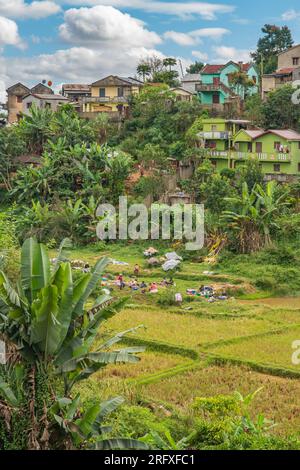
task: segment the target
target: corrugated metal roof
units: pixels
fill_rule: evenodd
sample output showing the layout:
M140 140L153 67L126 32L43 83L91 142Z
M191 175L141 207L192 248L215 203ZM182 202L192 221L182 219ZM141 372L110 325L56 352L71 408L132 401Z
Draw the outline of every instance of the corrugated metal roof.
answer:
M34 96L38 98L38 99L51 100L59 100L68 101L68 98L65 97L61 95L49 94L32 94L32 96Z
M250 137L253 139L255 139L265 134L265 131L263 130L245 130L245 131L249 136Z
M284 68L280 69L275 72L275 76L277 74L289 74L291 73L296 69L292 67L289 68Z
M285 139L289 141L300 141L300 133L297 132L291 129L285 129L287 130L281 129L275 129L273 130L244 130L244 132L248 134L247 135L253 139L256 139L263 136L267 134L273 134Z
M143 82L137 79L130 77L118 77L121 78L123 80L124 80L134 85L141 86L143 85Z
M216 64L210 65L208 64L202 69L201 74L213 74L218 73L224 68L224 64L220 65L214 65Z
M200 77L201 75L200 73L198 74L187 74L180 80L183 82L189 82L200 81Z
M66 90L71 91L90 91L91 88L90 85L86 84L63 84L62 88L66 91Z
M287 140L292 141L290 140L300 141L300 133L297 132L291 129L287 129L285 130L270 130L266 132L268 133L272 133L286 139Z

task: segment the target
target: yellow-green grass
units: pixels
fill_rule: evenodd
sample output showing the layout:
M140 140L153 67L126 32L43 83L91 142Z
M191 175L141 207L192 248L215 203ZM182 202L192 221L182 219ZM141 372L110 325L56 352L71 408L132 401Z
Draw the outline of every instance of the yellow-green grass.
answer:
M294 365L292 361L292 356L294 352L292 345L294 341L300 340L300 326L298 326L277 334L273 334L266 336L244 340L233 344L221 345L209 348L209 351L218 355L250 361L262 364L268 364L297 371L300 372L300 366Z
M203 344L208 343L262 333L269 331L272 327L269 321L257 318L217 319L219 320L197 317L188 313L173 313L164 308L148 309L146 305L141 305L141 308L132 310L128 308L125 309L105 324L106 329L116 332L123 331L139 325L144 325L145 329L138 330L136 337L138 337L149 340L155 340L180 346L180 345L191 348L196 348Z
M146 350L146 352L139 354L141 360L137 363L109 365L89 378L88 380L80 384L80 390L84 390L84 397L87 399L99 398L110 396L115 393L118 394L123 392L127 389L131 389L130 385L126 384L127 379L143 378L178 366L186 364L191 362L191 359L175 354L168 354Z
M110 365L104 371L99 373L94 376L94 380L102 380L106 378L127 379L139 378L168 369L190 362L190 359L179 355L167 354L156 352L147 351L146 353L139 354L141 361L134 364Z
M268 306L272 308L280 308L285 307L286 309L293 310L300 310L300 298L298 297L273 297L269 298L266 298L258 300L260 301L254 300L255 301L248 300L250 301L245 300L245 301L241 300L241 304L244 304L250 306L248 307L260 305L267 306Z
M211 366L192 370L157 383L150 384L140 388L140 393L150 400L160 400L168 402L185 412L189 411L195 397L209 397L221 394L231 394L237 390L245 396L263 386L263 390L256 397L251 407L252 416L262 413L267 418L276 422L278 426L274 429L275 433L286 436L298 432L300 428L299 398L300 394L300 381L261 374L244 367L228 365L220 366L213 365Z
M288 325L289 324L300 324L300 309L295 309L289 310L281 308L277 308L275 309L273 308L269 310L265 310L265 313L263 313L264 317L269 319L275 324L276 322L280 322Z

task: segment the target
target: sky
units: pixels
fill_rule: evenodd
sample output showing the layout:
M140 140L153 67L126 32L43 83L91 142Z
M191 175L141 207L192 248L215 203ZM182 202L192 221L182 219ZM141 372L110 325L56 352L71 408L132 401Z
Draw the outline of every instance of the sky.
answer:
M111 74L126 76L134 76L137 63L143 58L154 54L161 57L173 56L181 60L184 70L188 65L197 60L207 63L225 63L229 60L248 61L250 52L255 50L262 26L266 23L290 26L295 42L300 44L300 9L299 0L288 0L284 2L277 0L235 0L208 2L193 0L6 0L0 0L0 100L5 100L5 88L19 81L29 86L43 80L52 81L56 90L60 89L62 83L90 83Z

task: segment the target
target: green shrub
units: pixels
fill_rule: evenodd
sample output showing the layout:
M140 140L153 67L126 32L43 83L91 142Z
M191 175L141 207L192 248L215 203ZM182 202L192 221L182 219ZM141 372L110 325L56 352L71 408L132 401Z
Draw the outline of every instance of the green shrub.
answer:
M205 413L209 413L213 415L220 416L225 416L235 414L240 414L240 408L239 403L236 398L237 397L232 396L218 395L220 396L205 398L196 398L193 407L196 410L200 410Z
M17 256L18 244L16 234L16 230L15 223L12 217L7 213L0 213L0 269L5 269L10 277L13 277L16 273L18 269L18 254Z
M166 431L167 427L159 421L155 414L148 408L137 406L124 406L118 410L118 413L115 413L113 421L110 416L110 426L112 426L112 436L121 436L134 438L136 439L142 437L152 429L162 432Z
M166 290L159 294L159 295L156 302L159 306L166 306L164 307L171 306L176 306L177 304L176 300L175 299L175 295L176 293L174 289L171 289L167 288Z

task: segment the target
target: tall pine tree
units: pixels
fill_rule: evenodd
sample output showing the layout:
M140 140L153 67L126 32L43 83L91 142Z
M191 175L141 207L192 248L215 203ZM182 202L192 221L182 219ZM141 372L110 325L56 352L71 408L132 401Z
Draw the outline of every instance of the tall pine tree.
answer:
M277 55L293 46L294 42L292 36L291 30L287 26L279 27L275 25L266 24L262 29L264 36L259 39L256 52L252 53L251 55L260 71L266 74L275 72L277 68Z

